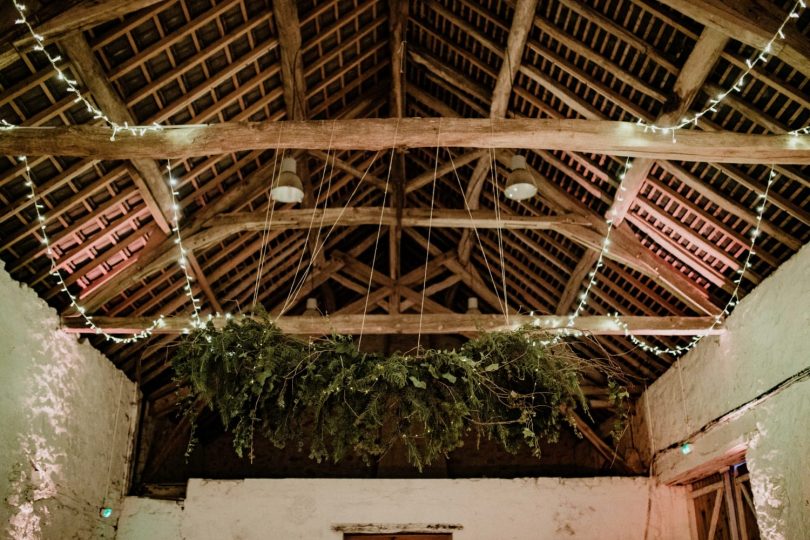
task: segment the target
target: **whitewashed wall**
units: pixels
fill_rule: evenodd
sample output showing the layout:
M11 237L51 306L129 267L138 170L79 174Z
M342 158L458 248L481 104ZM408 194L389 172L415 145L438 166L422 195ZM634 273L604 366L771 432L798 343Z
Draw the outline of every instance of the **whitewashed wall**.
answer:
M58 315L30 289L15 282L0 266L0 502L0 537L33 539L40 538L112 538L127 474L136 409L136 387L94 347L58 330ZM116 512L109 520L101 519L98 512L106 495Z
M190 480L185 503L132 498L126 500L119 527L118 540L218 539L235 537L244 540L275 538L289 540L339 540L343 535L332 527L343 524L365 524L462 525L462 529L454 532L454 540L513 540L571 538L617 540L689 539L685 495L681 488L653 487L647 478L605 478L583 479L406 479L250 479L239 481Z
M810 383L808 379L784 386L782 391L762 400L756 398L810 367L810 246L806 246L743 300L727 321L728 331L724 335L705 339L649 388L638 409L650 413L653 448L658 452L654 470L666 482L686 478L702 465L742 450L746 451L760 528L764 539L789 539L810 538ZM663 450L688 438L694 450L685 457L675 448ZM724 422L712 422L731 412Z

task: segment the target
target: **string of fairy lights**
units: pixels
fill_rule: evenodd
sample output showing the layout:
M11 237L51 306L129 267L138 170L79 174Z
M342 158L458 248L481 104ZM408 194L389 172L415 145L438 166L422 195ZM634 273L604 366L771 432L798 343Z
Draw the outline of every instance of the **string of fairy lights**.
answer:
M27 7L17 0L12 0L19 16L15 22L26 27L35 42L33 49L43 54L69 92L75 96L74 101L83 105L94 120L101 120L111 127L110 140L114 141L117 134L123 132L138 136L168 128L188 127L179 125L164 126L156 123L148 126L121 124L114 121L85 97L79 89L78 84L60 64L62 57L51 53L47 50L44 37L36 32L26 15ZM776 42L785 38L784 28L790 21L799 17L806 4L804 0L797 0L771 39L753 56L746 59L746 68L731 87L710 99L706 108L681 119L679 123L669 126L662 126L639 119L636 123L648 132L670 134L674 143L676 131L695 125L705 115L717 111L717 106L733 92L741 92L751 72L758 64L767 62ZM613 319L636 346L655 354L680 355L694 347L706 334L718 326L739 301L740 282L750 265L770 189L776 176L772 166L766 189L757 197L763 200L757 210L757 216L746 260L734 281L735 287L730 299L721 313L716 316L713 325L704 332L693 337L687 345L665 348L649 344L633 335L628 326L617 313L612 314ZM149 337L158 328L165 325L164 315L159 316L143 331L124 338L109 334L95 324L74 294L70 292L55 262L56 254L46 233L45 206L38 201L27 158L19 157L24 164L26 185L30 190L46 253L53 263L52 272L73 307L82 317L86 325L108 340L118 343L128 343ZM177 180L172 176L171 165L167 164L168 181L172 195L173 222L171 226L179 252L178 263L184 274L184 292L192 304L191 327L203 326L200 301L193 293L192 278L188 270L188 253L183 246L180 225L182 211L178 203ZM592 290L598 282L598 274L609 254L611 235L614 225L613 216L608 215L605 220L607 227L595 265L572 313L568 316L566 326L552 338L551 342L557 342L567 336L582 335L581 331L575 329L576 321L586 309ZM616 199L621 201L626 190L624 180L633 163L628 157L620 170ZM790 132L793 136L810 135L810 125ZM15 130L16 126L0 118L0 130ZM211 320L211 314L205 320Z
M721 324L724 318L729 315L733 307L740 301L739 294L742 280L746 270L752 266L751 258L756 254L755 250L756 242L760 235L760 230L770 190L778 175L771 166L768 180L764 191L757 196L761 203L757 208L757 215L754 228L750 232L750 241L745 261L738 271L737 275L733 281L735 285L730 297L720 314L716 315L712 324L704 333L693 336L687 344L673 347L660 347L649 343L632 334L626 322L622 321L617 311L610 316L633 343L644 351L651 352L657 355L668 355L677 356L683 354L696 346L698 342Z
M751 232L751 241L746 259L734 281L735 287L729 300L710 327L695 336L685 345L681 345L671 348L652 345L634 335L626 322L622 321L619 315L616 311L611 316L627 338L643 350L658 355L681 355L695 347L706 335L721 324L730 311L739 301L740 285L746 270L750 268L756 240L760 233L760 228L770 189L776 176L775 170L771 167L766 189L757 197L762 203L758 205L755 225ZM639 119L635 122L647 132L672 134L672 143L676 142L676 131L692 126L696 126L700 117L717 111L717 106L734 92L742 92L748 76L758 64L767 62L776 42L786 38L784 28L791 20L800 18L800 12L807 7L805 0L797 0L777 30L765 46L753 56L746 59L746 68L736 80L734 85L711 99L705 108L681 119L679 123L669 126L662 126ZM607 229L594 269L588 274L588 282L579 296L579 300L575 309L568 317L566 328L545 343L552 344L559 342L562 336L571 335L582 335L580 331L574 329L576 320L584 311L588 303L591 292L597 282L598 273L608 255L614 215L608 215L605 220ZM626 191L624 183L628 170L633 166L628 158L620 170L616 199L621 202ZM810 134L810 125L788 132L794 136ZM536 319L536 326L540 326L540 321Z
M784 29L789 22L800 17L801 11L806 8L806 0L797 0L777 30L763 48L753 55L745 60L747 67L737 79L732 87L711 98L705 108L681 119L679 123L669 126L661 126L638 119L637 124L643 127L645 131L650 130L654 133L660 131L664 133L671 133L675 142L675 131L692 125L697 125L700 118L707 114L717 111L716 107L727 97L734 92L741 92L744 87L751 72L758 64L767 62L776 42L785 39Z
M32 49L43 54L57 73L57 79L63 82L69 92L75 95L74 103L81 103L92 116L94 120L102 120L111 127L112 131L110 140L114 142L116 135L120 132L127 132L134 135L143 136L146 132L163 130L163 126L156 124L149 126L129 126L128 123L120 124L114 121L85 97L78 87L78 82L70 77L66 71L59 65L63 58L58 55L54 56L47 50L44 37L36 32L26 16L27 9L25 5L17 1L12 0L18 14L15 24L23 25L27 28L35 43Z
M46 255L51 261L50 274L56 278L63 292L69 299L71 306L83 319L87 326L106 339L118 343L131 343L151 336L154 330L164 325L164 319L162 315L153 321L147 328L140 332L124 338L109 334L95 324L92 316L87 314L85 309L79 302L79 298L70 291L56 263L57 255L53 248L52 243L46 231L46 217L44 213L45 206L38 200L32 176L31 168L26 156L18 156L19 161L23 163L25 184L29 189L28 198L32 201L42 237L41 242L44 247Z

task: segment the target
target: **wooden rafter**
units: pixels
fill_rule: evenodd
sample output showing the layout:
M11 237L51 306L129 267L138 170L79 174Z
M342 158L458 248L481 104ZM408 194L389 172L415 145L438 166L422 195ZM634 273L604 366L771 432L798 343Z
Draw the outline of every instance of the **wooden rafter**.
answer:
M406 41L405 37L409 12L409 0L388 0L388 16L391 80L390 97L389 102L390 116L399 119L405 116L404 66ZM401 256L402 220L403 209L405 205L405 155L401 150L391 155L392 162L389 167L388 185L393 186L393 195L388 204L395 209L396 220L388 229L389 274L395 283L390 292L390 312L399 314L401 298L398 281L400 276Z
M674 109L659 116L655 124L667 126L679 122L682 116L686 113L727 43L729 37L708 27L702 33L674 84L675 94L677 101ZM606 215L619 227L631 208L656 161L650 158L642 158L634 161L622 183L623 190L618 191ZM571 307L585 277L592 269L599 257L595 249L587 252L572 273L558 304L557 313L560 314Z
M674 84L676 104L673 109L659 116L655 122L656 125L665 126L678 124L689 109L695 97L707 78L729 39L725 34L707 27L702 33ZM606 215L619 225L628 213L655 163L655 159L643 158L634 161L631 168L627 171L623 184L625 190L617 194Z
M522 59L529 31L533 24L537 6L537 0L518 0L514 10L513 16L502 64L497 76L495 87L492 94L489 114L490 118L504 118L507 112L515 77L520 69ZM466 189L467 204L473 209L478 209L480 205L480 194L491 165L491 156L487 154L479 158ZM472 238L469 231L465 231L459 243L459 258L463 265L467 263L471 252Z
M111 129L99 126L71 126L47 128L20 127L0 132L0 152L10 155L61 155L103 159L182 158L253 150L288 149L381 150L395 144L403 148L432 147L497 148L502 149L533 148L690 161L710 161L718 163L751 163L810 164L810 144L805 139L786 135L765 135L718 131L709 133L690 130L683 130L674 141L670 134L654 133L629 122L516 118L510 119L423 118L389 119L367 118L329 122L308 121L235 123L229 122L208 125L170 128L138 135L119 133L114 140L110 140Z
M508 324L503 315L437 314L421 314L375 315L340 315L325 317L283 316L274 320L285 333L305 335L318 335L331 332L350 334L359 333L362 327L365 334L415 334L420 332L438 334L470 333L514 329L527 325L549 332L565 332L571 330L566 316L540 316L510 315ZM715 320L710 317L623 317L622 320L635 335L670 336L686 336L699 334L718 335L725 331L720 326L709 330ZM147 317L111 317L95 316L94 323L109 333L125 334L138 332L150 326L154 319ZM624 335L624 328L617 324L614 318L606 316L580 316L572 329L595 335ZM191 317L166 317L162 326L153 331L157 334L176 334L191 326ZM62 323L65 330L72 333L94 333L82 321L75 318L63 318ZM224 319L213 319L216 325L224 324Z
M424 208L405 208L400 214L396 209L388 207L352 207L348 208L332 208L276 210L272 222L268 222L264 212L224 214L204 221L201 234L207 234L219 239L242 231L281 230L316 228L322 226L394 225L398 222L405 227L473 228L490 229L563 230L570 225L572 231L579 231L573 226L590 225L591 221L577 214L565 214L541 217L503 214L498 215L488 210L436 209L432 212ZM201 244L191 241L196 245L211 245L213 241Z
M768 43L776 34L787 13L781 12L772 4L755 0L737 0L730 2L719 0L669 0L668 5L707 27L717 30L732 38L760 50L764 49ZM810 41L794 25L788 24L783 30L784 38L776 41L771 48L770 54L774 54L807 76L810 76Z
M275 25L278 34L279 44L283 94L288 120L305 120L309 116L307 100L307 93L302 56L302 43L297 6L295 0L273 0L273 13ZM301 204L305 207L311 207L315 206L313 185L306 159L299 159L297 165L297 172L304 186L304 199ZM311 253L315 253L315 238L309 238L308 247ZM316 264L324 264L325 258L323 252L318 252Z
M655 255L641 243L627 226L624 224L613 229L612 236L612 248L606 253L607 257L636 269L649 276L653 277L679 297L702 312L713 315L719 310L708 298L707 292L665 261ZM575 233L568 237L591 250L601 250L602 242L607 231L607 226L602 217L575 200L561 188L535 172L534 177L540 191L546 198L547 203L558 211L564 211L581 214L592 222L594 228L578 227ZM508 163L511 154L505 150L497 153L498 159L504 164Z
M71 59L73 67L92 95L101 110L115 122L132 125L136 124L135 119L109 82L100 64L94 55L90 46L80 31L73 31L65 36L60 42ZM133 179L158 225L166 235L170 234L173 212L173 198L167 180L156 162L147 158L137 158L130 161L134 170ZM198 264L192 264L191 269L209 301L213 306L219 306L218 300Z
M55 11L49 5L34 13L28 13L27 16L35 18L35 31L46 40L60 39L72 32L84 30L124 15L164 1L165 0L80 0L66 9ZM18 51L34 45L34 41L22 26L8 27L18 17L8 1L8 9L0 12L8 17L0 27L5 37L0 40L0 69L5 68L18 58Z

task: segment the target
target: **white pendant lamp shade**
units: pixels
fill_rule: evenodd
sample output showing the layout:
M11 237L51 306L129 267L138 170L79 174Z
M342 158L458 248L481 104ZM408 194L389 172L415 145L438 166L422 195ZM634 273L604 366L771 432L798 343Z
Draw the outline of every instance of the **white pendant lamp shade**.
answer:
M478 301L478 297L469 297L467 304L468 305L466 314L480 314L481 312L479 308Z
M526 160L525 156L519 155L513 155L511 162L511 171L507 178L505 196L510 199L519 201L529 199L537 193L537 188L533 178L526 166Z
M306 308L302 316L309 317L316 317L321 315L318 306L317 299L311 297L306 299Z
M294 158L286 158L282 159L280 172L270 192L271 198L275 201L282 203L301 203L304 197L303 184L296 172L296 162Z

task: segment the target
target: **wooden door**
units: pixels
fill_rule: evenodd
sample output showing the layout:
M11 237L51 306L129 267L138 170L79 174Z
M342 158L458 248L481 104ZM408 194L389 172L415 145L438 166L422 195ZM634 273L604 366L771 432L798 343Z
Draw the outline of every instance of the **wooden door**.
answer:
M690 491L693 533L694 540L759 540L760 538L751 491L749 475L743 463L734 467L728 468L694 483L689 486Z
M422 534L416 533L410 534L405 533L401 534L344 534L344 540L452 540L452 533L433 534L431 533Z

